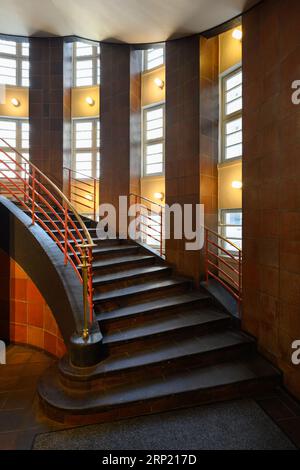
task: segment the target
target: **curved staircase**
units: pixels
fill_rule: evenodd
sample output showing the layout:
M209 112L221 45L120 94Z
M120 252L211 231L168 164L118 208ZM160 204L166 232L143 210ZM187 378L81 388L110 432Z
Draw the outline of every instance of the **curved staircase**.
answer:
M205 290L195 290L190 279L177 276L166 262L135 242L120 240L98 240L95 229L90 225L89 230L95 244L93 251L94 310L103 336L104 359L95 366L84 368L74 367L66 356L41 379L38 389L42 407L48 416L59 421L69 423L91 423L216 401L254 395L270 389L279 383L280 376L276 369L256 353L256 344L251 338L234 328L231 317L222 308Z

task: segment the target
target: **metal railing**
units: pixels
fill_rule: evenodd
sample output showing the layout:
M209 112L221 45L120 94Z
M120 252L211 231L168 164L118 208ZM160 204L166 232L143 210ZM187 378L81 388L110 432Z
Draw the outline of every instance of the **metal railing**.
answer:
M81 217L75 207L59 188L37 167L22 155L6 141L0 137L0 186L3 194L18 203L31 216L32 224L36 223L52 238L64 255L64 263L71 265L83 287L83 326L82 337L87 340L89 334L89 322L93 323L93 300L92 255L93 241L90 234ZM9 153L2 148L9 149ZM11 153L17 157L13 157Z
M129 199L131 204L135 204L137 208L136 222L135 227L135 239L139 238L136 234L140 233L141 241L156 251L163 257L165 252L165 242L163 234L164 218L164 208L161 204L154 202L147 198L130 192Z
M210 276L216 280L237 300L239 312L241 312L242 296L242 251L236 244L214 231L205 227L204 226L205 236L205 263L206 281L208 284Z
M66 167L64 167L64 170L67 174L67 179L68 183L67 192L69 200L73 203L76 208L80 213L92 218L95 221L97 217L97 188L99 180L82 172L79 172Z

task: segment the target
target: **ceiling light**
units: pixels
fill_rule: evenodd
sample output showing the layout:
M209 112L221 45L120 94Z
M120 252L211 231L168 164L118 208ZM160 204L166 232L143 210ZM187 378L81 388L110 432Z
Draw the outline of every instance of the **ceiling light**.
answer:
M242 189L242 182L240 181L232 181L231 185L233 189Z
M93 106L95 105L95 101L92 97L88 96L85 100L86 102L89 106Z
M161 89L165 88L164 87L164 81L159 78L155 78L154 81L154 82L157 86L158 87Z
M241 30L236 28L237 29L234 29L232 33L232 37L237 40L241 40L242 38L242 32Z
M11 104L16 107L19 107L20 105L20 101L16 98L12 98L11 100Z
M162 200L164 199L164 193L160 192L155 192L153 195L155 199Z

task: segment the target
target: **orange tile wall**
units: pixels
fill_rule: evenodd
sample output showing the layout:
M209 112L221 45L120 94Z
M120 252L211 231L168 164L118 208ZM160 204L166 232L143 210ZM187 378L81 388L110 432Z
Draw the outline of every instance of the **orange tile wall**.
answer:
M12 259L10 261L10 338L12 342L28 344L44 350L57 357L63 356L66 351L65 345L52 312L45 300L31 279L19 265Z

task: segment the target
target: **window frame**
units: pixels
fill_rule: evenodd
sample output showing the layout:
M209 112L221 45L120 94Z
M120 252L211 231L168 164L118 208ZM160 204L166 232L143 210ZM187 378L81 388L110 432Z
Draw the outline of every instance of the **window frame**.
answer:
M21 158L17 151L23 156L28 153L28 160L30 160L30 141L28 141L28 147L22 147L22 124L26 123L29 124L29 119L23 118L0 116L0 121L12 122L16 123L16 145L12 147L16 150L15 155L15 159L16 163L20 164L20 165L24 163ZM13 152L10 147L1 146L5 152L9 154ZM5 179L5 176L0 173L0 179ZM11 179L17 178L15 174ZM15 169L16 173L18 170L18 166Z
M165 176L165 101L161 102L142 107L142 174L144 178L148 178L161 176ZM163 137L158 139L153 139L147 140L146 135L146 114L148 111L152 111L159 108L163 108ZM162 172L153 173L149 174L146 173L147 163L147 155L146 151L147 149L147 145L156 144L162 143L163 147L162 158Z
M29 55L23 55L23 44L29 44L29 41L21 41L21 42L13 40L4 39L0 37L0 40L10 42L14 42L16 46L16 54L12 54L8 53L0 52L0 63L2 59L8 59L16 61L16 84L1 84L7 86L14 86L27 88L30 86L29 79L28 75L28 85L23 85L23 61L27 61L30 65Z
M235 242L235 240L240 240L241 244L241 249L242 251L243 231L243 213L242 208L237 208L233 209L220 209L219 220L219 232L221 236L231 241L237 245L238 247L238 243ZM229 213L240 213L242 218L242 224L238 225L226 224L226 215ZM229 227L234 227L240 227L241 229L241 238L228 237L226 233L226 228ZM229 253L233 254L237 254L238 252L237 250L231 249L225 248L225 243L227 242L222 241L222 247L226 249ZM221 255L223 256L227 256L222 252Z
M240 63L229 69L220 75L220 94L221 98L220 115L220 162L223 163L231 162L233 161L242 159L243 155L243 147L242 150L242 155L230 158L226 158L226 125L230 122L240 118L242 121L242 127L241 131L243 134L243 102L241 109L230 114L231 115L226 115L225 109L226 105L226 95L225 84L228 79L233 76L241 72L243 73L242 64ZM242 74L242 81L241 85L243 85L243 76ZM243 138L241 144L243 146ZM243 100L243 93L242 98Z
M74 172L76 179L76 173L78 173L81 177L77 179L93 179L100 180L100 166L101 144L101 126L99 117L89 117L85 118L72 118L72 156L71 167ZM92 147L76 149L76 123L84 123L86 122L92 122ZM91 176L86 175L86 177L82 176L86 173L83 171L78 171L76 168L76 157L78 153L91 153L92 157L92 165ZM100 147L97 146L97 124L99 121L99 139ZM97 174L97 162L98 152L99 154L99 174Z
M79 41L74 41L73 46L73 87L75 88L88 87L100 85L100 72L98 81L98 59L100 62L100 43L94 43L87 41L77 40ZM91 59L92 63L92 84L86 85L77 85L77 63L80 62L86 61ZM77 43L83 43L88 45L92 47L92 55L81 56L77 57ZM97 51L99 47L99 52Z
M165 45L163 44L156 44L144 50L143 53L143 72L147 72L152 71L165 65ZM156 66L149 68L148 65L149 62L148 57L148 52L154 49L161 49L163 50L163 54L162 55L163 59L162 63Z

